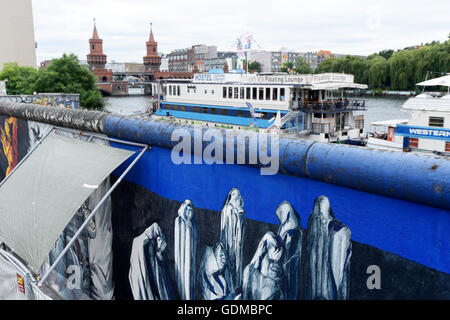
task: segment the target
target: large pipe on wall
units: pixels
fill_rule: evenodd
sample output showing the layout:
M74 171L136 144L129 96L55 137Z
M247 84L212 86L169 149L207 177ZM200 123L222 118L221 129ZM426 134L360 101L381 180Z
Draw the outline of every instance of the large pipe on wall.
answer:
M313 142L308 140L290 139L280 139L279 155L280 173L308 178L353 189L419 203L450 210L450 161L436 156L378 150L344 145ZM171 140L174 129L184 129L194 135L194 127L163 121L148 120L131 116L123 116L95 111L64 109L27 104L22 104L0 101L0 114L43 123L80 130L105 134L112 137L170 149L178 143ZM246 146L247 157L260 150ZM235 139L234 151L236 154L237 144ZM227 130L220 130L224 137ZM203 148L209 143L203 142ZM237 134L245 136L246 132Z

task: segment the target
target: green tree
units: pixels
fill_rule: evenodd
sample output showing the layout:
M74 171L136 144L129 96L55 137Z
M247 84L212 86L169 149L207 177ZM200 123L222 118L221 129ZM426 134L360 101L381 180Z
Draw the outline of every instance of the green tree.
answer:
M249 62L248 67L248 71L251 72L261 72L261 66L259 62L255 61L251 62Z
M281 72L288 73L293 71L294 66L293 62L287 61L289 62L284 62L281 66Z
M9 94L33 94L34 92L47 93L76 93L80 94L80 107L88 109L95 109L99 110L103 109L105 104L102 96L97 86L97 79L86 66L80 65L78 58L73 54L68 55L64 54L61 58L53 59L50 65L44 69L38 70L32 67L20 66L16 63L6 63L0 75L0 80L7 80L6 87Z
M332 57L327 59L326 59L315 69L315 73L326 73L333 72L334 66L334 65L338 59Z
M382 88L386 87L388 83L389 71L389 64L387 60L382 55L377 55L377 56L367 61L367 78L369 87L374 89L377 88Z
M298 57L296 67L294 68L295 72L299 73L300 74L310 74L312 73L312 69L305 59L301 57Z
M394 50L390 49L388 50L383 50L378 53L378 55L379 55L386 59L386 60L390 59L390 57L394 54Z
M35 68L26 66L19 66L19 64L15 62L5 63L3 68L0 74L0 80L7 80L6 87L8 94L14 95L27 94L33 94L35 90L35 82L38 75L38 71Z
M80 93L80 106L87 109L94 109L99 110L103 109L105 104L101 94L96 84L97 80L87 67L81 65L77 57L73 54L67 55L65 54L60 58L52 60L49 66L41 70L36 82L36 91L39 92L64 93Z
M413 89L414 85L414 57L413 50L404 50L395 53L389 60L391 81L391 88L394 90L409 90Z

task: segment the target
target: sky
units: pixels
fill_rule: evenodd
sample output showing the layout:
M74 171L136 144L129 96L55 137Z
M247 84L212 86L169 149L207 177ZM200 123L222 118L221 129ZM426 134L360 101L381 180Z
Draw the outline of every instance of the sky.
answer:
M95 17L99 35L103 40L103 47L109 61L142 63L142 58L146 53L145 43L149 37L151 22L159 53L169 53L173 50L190 47L195 44L216 45L219 51L236 51L236 38L242 35L253 35L255 49L273 51L278 51L282 48L298 52L325 50L340 54L368 55L386 49L399 49L435 40L446 41L450 31L450 0L378 0L374 1L326 0L306 0L256 1L228 0L222 1L206 0L32 0L38 62L59 57L64 53L74 53L82 60L86 60Z

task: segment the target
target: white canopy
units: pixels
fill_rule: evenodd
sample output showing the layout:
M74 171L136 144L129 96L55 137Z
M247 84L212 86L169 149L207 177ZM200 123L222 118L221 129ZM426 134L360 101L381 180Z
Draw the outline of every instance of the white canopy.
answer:
M15 171L8 176L0 188L0 239L17 254L29 264L34 271L39 270L57 239L73 216L90 195L107 177L111 172L132 155L132 151L82 141L78 139L64 137L53 133L44 140Z
M419 86L445 86L450 87L450 75L446 75L446 76L441 77L425 81L417 84Z

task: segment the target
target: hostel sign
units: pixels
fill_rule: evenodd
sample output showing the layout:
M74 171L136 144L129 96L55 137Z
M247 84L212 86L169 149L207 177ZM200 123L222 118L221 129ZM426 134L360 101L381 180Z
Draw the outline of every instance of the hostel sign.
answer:
M407 136L413 138L421 138L439 140L450 141L450 129L442 128L423 127L417 126L397 125L396 132L395 134L401 136Z

